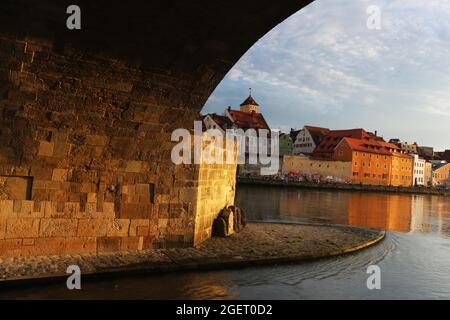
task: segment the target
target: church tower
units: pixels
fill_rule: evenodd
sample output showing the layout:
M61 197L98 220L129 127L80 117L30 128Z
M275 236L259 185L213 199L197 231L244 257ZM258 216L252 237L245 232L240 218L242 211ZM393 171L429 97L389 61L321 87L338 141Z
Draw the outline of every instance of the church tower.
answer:
M260 113L259 108L259 104L257 103L256 102L251 95L251 90L250 93L248 97L240 106L240 111L250 113L254 112L256 113Z

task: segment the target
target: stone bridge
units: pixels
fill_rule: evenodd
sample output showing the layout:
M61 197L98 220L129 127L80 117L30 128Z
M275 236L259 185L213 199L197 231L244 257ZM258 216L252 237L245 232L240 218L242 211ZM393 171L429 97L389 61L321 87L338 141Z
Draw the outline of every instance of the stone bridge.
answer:
M212 220L224 206L232 204L234 200L235 166L175 166L170 159L172 130L176 128L192 128L194 119L211 93L227 72L256 41L279 23L312 1L278 0L165 0L129 1L1 0L0 12L0 255L24 255L88 253L195 245L209 237ZM81 8L81 30L68 30L66 26L66 8L75 3Z

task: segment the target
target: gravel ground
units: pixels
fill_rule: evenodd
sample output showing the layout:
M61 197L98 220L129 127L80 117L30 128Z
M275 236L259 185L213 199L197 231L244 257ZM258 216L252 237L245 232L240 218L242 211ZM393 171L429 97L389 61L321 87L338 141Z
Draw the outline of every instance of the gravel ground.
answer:
M319 258L341 254L362 248L383 238L384 232L368 229L338 226L292 224L256 223L250 223L243 231L228 238L212 238L196 248L168 249L151 250L136 252L124 252L111 254L93 255L50 256L26 257L14 257L0 258L0 286L2 281L61 276L67 277L66 270L69 265L78 265L83 274L135 271L141 271L156 272L206 268L210 269L242 266L247 265L288 261L298 261L315 258Z

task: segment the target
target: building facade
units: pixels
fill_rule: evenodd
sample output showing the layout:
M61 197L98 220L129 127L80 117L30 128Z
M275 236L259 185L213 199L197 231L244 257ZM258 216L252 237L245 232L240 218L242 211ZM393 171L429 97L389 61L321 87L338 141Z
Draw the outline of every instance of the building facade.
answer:
M433 165L433 186L448 187L450 187L450 163L444 162L440 163L438 163Z
M222 132L222 134L225 134L227 129L229 129L233 128L233 124L231 120L228 117L220 115L214 113L212 114L208 114L202 117L203 121L203 124L206 130L212 129L216 129Z
M416 186L426 186L427 184L425 177L426 161L418 156L417 154L412 154L413 160L413 185Z
M333 156L333 159L341 161L347 161L351 163L351 177L352 183L370 185L390 185L391 161L391 155L390 151L379 145L376 140L349 138L344 138L335 149Z
M342 183L349 183L352 181L351 176L351 163L349 162L315 159L307 156L299 155L301 156L290 155L292 156L287 155L283 157L282 166L282 173L286 175L290 175L304 177L311 179L323 181L330 181Z
M352 164L352 182L357 183L371 185L381 185L402 186L407 187L412 185L412 174L413 158L403 152L395 145L386 142L379 137L373 134L365 132L361 138L344 137L334 149L332 157L334 160L345 161L350 161Z
M280 133L279 138L279 153L280 157L283 157L285 155L291 155L293 151L293 142L289 134L284 133Z
M324 137L328 134L330 130L328 128L324 128L311 126L305 126L297 133L294 144L293 153L295 155L309 155L313 153L316 148L321 142Z
M391 158L391 177L390 186L396 186L409 187L413 185L413 157L400 151L393 151Z
M389 143L393 144L400 148L404 153L415 154L419 153L418 152L418 146L416 142L412 143L404 142L397 138L395 139L393 139L389 140Z
M239 110L236 110L229 107L225 110L224 115L210 114L201 117L203 121L204 129L218 129L224 132L228 129L242 129L244 133L251 129L255 130L258 136L260 128L268 131L267 140L267 155L271 155L271 148L270 129L264 117L261 113L259 105L250 94L245 101L240 106ZM242 153L245 153L245 164L238 164L238 175L259 175L263 166L258 163L254 164L250 163L249 159L258 159L259 152L258 152L257 148L250 148L250 137L245 137L245 148ZM289 150L292 146L292 142L286 141L284 152L289 152Z
M433 174L432 166L433 166L431 162L426 161L425 163L424 178L425 182L425 186L432 186Z

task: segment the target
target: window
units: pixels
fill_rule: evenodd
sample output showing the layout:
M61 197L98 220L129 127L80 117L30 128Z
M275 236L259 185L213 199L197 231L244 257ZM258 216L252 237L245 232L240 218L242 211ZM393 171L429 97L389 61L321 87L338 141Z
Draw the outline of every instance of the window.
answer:
M359 176L359 173L357 172L353 172L353 176L355 177Z

